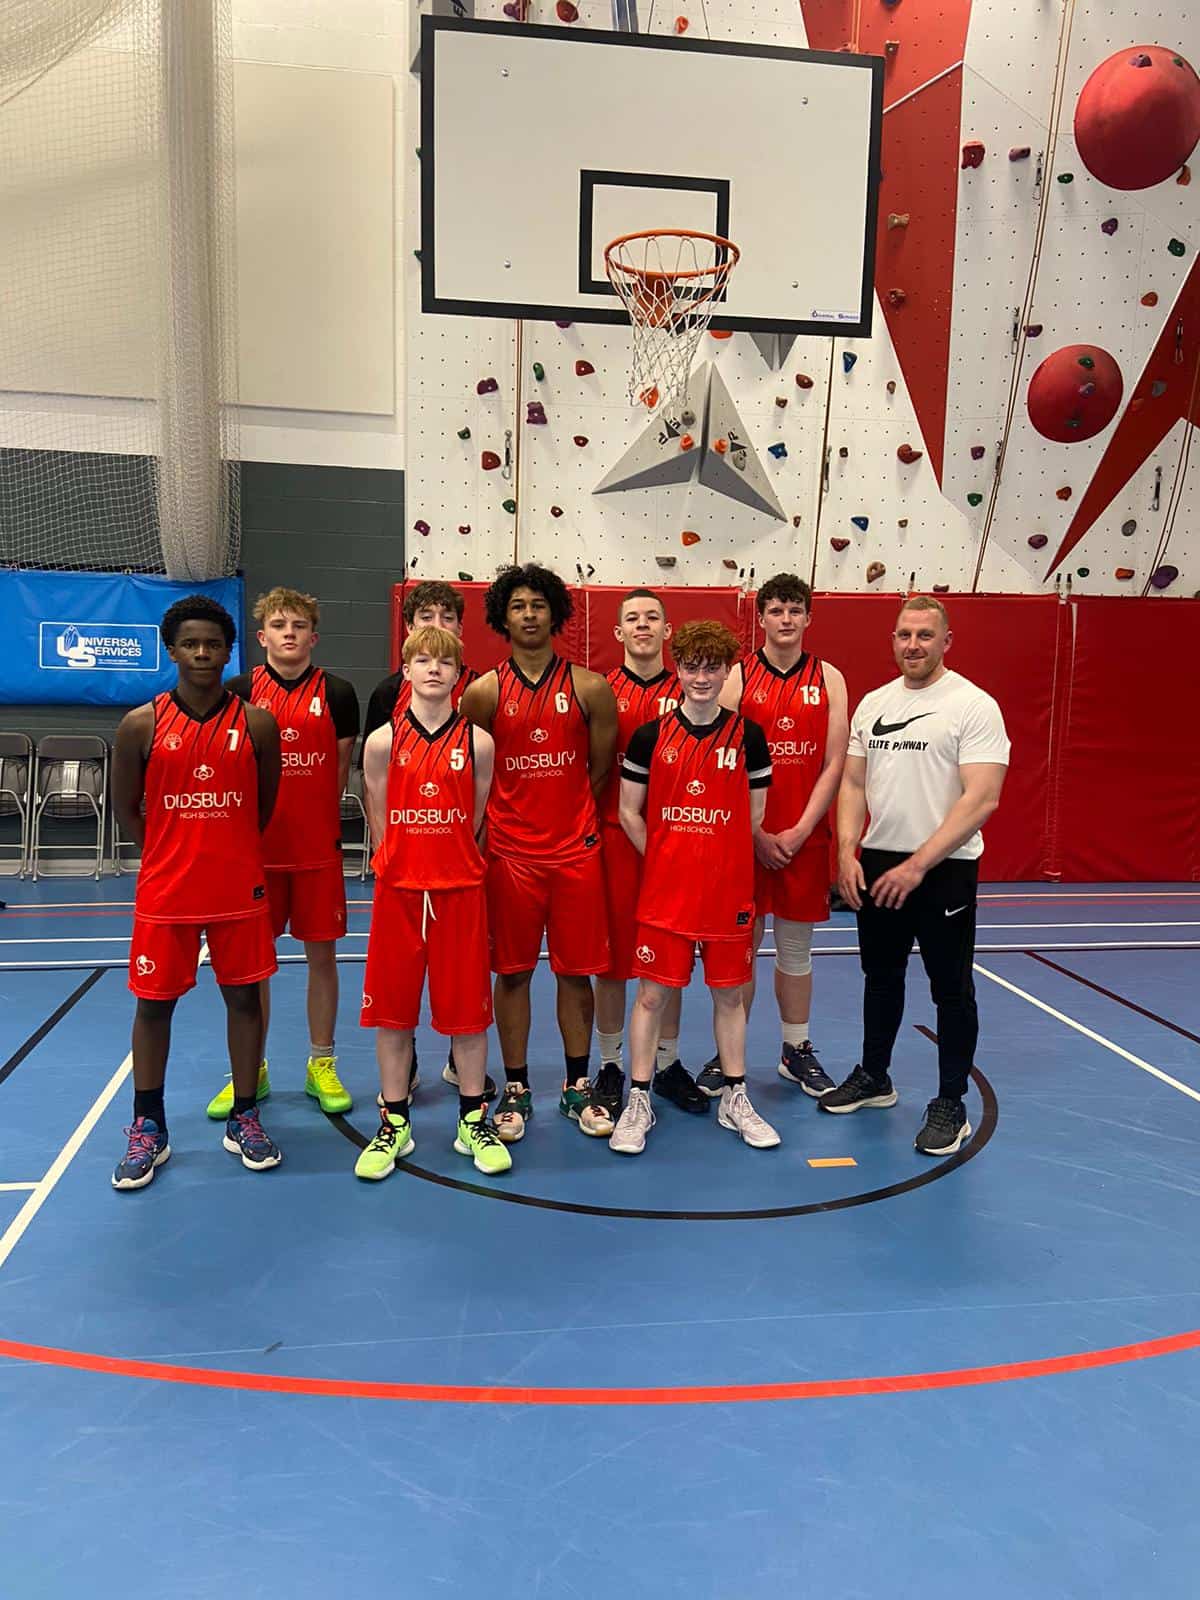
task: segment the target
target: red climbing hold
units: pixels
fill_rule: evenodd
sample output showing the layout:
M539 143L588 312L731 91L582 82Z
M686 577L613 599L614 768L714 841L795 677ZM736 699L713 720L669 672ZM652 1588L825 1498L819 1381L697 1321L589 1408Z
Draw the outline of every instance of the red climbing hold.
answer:
M847 549L850 544L850 540L844 537L834 537L830 539L831 548L840 553Z
M483 470L488 471L494 470L501 465L501 459L496 453L489 450L482 453L481 460L481 465Z
M895 380L889 380L886 385L886 392L890 395L894 395L897 387Z
M738 567L738 563L736 559L730 558L723 558L722 562L722 566L728 570L732 571L736 571Z
M944 594L950 592L950 585L945 583L941 584L933 584L933 592L936 594Z
M471 525L459 525L458 531L461 535L466 536L470 534L471 530Z
M675 18L674 30L677 35L681 35L687 32L689 25L689 19L685 16L680 15ZM736 568L736 562L731 564Z
M866 581L869 583L875 582L886 573L886 567L881 561L872 561L868 566L866 574Z
M1024 147L1014 147L1009 149L1008 158L1010 162L1016 162L1025 160L1030 158L1031 152L1031 147L1026 146Z
M728 443L724 436L713 441L712 449L717 453L723 455L728 451Z
M690 530L686 530L681 533L681 543L686 547L691 547L701 542L701 536L695 532Z
M904 443L897 450L898 459L904 464L912 464L922 459L923 452L915 450L909 443Z
M896 308L904 305L907 300L907 293L903 289L897 288L888 289L886 297L887 302L891 307Z
M1165 181L1180 170L1200 140L1200 80L1191 66L1171 48L1143 45L1132 57L1127 47L1115 53L1094 70L1080 93L1074 115L1074 137L1080 157L1091 174L1108 187L1123 190L1141 190Z
M1056 492L1056 497L1061 501L1067 501L1071 499L1073 491L1070 486L1062 486Z
M732 330L709 329L709 334L712 339L720 341L728 339L732 337Z
M1029 536L1027 542L1029 547L1035 550L1039 550L1045 547L1048 542L1048 536L1042 533L1036 533Z
M962 150L961 169L968 169L978 168L982 165L985 153L985 147L982 141L975 140L964 143Z
M578 20L579 14L578 8L569 0L557 0L555 8L558 19L565 24L573 23Z
M690 450L694 447L695 441L692 435L688 434L684 434L680 439L679 443L681 451L685 452Z
M589 441L587 436L577 435L573 437L573 441L577 447L581 448L586 447Z
M1157 292L1151 291L1143 295L1140 302L1142 306L1150 308L1157 306L1159 299Z
M496 392L498 391L499 387L498 381L493 377L489 377L481 380L477 383L476 389L477 395L481 396Z
M1176 179L1177 186L1188 186L1191 182L1191 168L1185 163L1181 169Z
M592 375L595 371L594 365L584 359L578 359L575 363L575 371L576 375L581 377Z
M562 517L564 513L562 508L556 505L552 505L550 508L550 512L553 517L558 518Z
M1126 567L1118 567L1114 573L1114 577L1120 581L1127 581L1133 578L1135 574L1134 569Z
M651 385L642 391L639 398L648 410L654 410L659 403L660 393L657 385Z
M807 390L813 388L813 379L805 373L796 374L795 382L798 387L803 390Z
M1104 430L1117 414L1123 396L1123 380L1120 368L1111 354L1096 345L1080 344L1062 347L1052 353L1037 368L1029 385L1026 402L1030 420L1041 435L1056 442L1071 443L1090 439ZM1080 365L1089 372L1088 382L1095 385L1095 392L1087 397L1080 394Z
M431 530L429 525L426 521L418 520L414 524L414 528L417 533L423 536L428 536Z

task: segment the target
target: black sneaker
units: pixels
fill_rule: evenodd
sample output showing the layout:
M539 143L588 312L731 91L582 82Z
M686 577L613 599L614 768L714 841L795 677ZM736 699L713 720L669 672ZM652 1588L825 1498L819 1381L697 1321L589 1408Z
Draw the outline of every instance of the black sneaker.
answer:
M781 1077L800 1086L807 1095L817 1098L835 1088L834 1082L822 1068L809 1040L798 1046L784 1044L778 1072Z
M621 1067L615 1062L602 1063L597 1075L591 1082L591 1099L608 1113L614 1125L620 1118L623 1104L625 1078Z
M451 1055L442 1071L441 1075L443 1082L457 1089L459 1085L456 1063ZM497 1090L496 1085L490 1074L485 1074L484 1097L489 1102L496 1098Z
M933 1156L943 1156L955 1153L973 1132L962 1102L954 1098L938 1097L927 1103L925 1123L917 1134L914 1143L915 1149L921 1153Z
M709 1098L719 1098L724 1087L724 1076L719 1056L715 1056L704 1065L694 1082L700 1091Z
M654 1092L666 1099L683 1111L694 1114L707 1114L709 1107L709 1098L700 1088L680 1060L676 1059L665 1070L655 1072L653 1080Z
M850 1113L865 1107L887 1108L896 1105L898 1096L889 1077L885 1075L882 1081L875 1080L859 1064L854 1069L842 1084L821 1095L818 1101L819 1110L835 1113Z

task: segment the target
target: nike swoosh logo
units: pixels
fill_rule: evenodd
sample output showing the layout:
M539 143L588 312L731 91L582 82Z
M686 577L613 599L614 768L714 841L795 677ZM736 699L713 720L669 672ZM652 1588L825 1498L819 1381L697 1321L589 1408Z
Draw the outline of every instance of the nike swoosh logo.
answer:
M884 723L880 718L876 719L871 731L873 736L878 737L888 735L901 730L915 721L934 713L921 713L904 721L893 723Z
M966 909L966 905L951 909L947 909L943 912L946 917L951 917L957 915Z

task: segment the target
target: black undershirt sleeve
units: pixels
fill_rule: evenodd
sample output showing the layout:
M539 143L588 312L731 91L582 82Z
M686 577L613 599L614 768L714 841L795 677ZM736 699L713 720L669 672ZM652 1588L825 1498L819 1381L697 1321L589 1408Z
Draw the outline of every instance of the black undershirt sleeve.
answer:
M349 681L333 674L326 673L326 698L338 740L356 737L359 731L360 715L357 694Z
M620 777L638 783L649 784L649 769L661 726L660 722L653 721L642 725L633 734L626 749Z
M747 771L751 790L766 788L771 784L771 757L765 733L760 724L745 718L744 751Z
M395 673L381 681L372 692L368 702L363 728L363 745L376 729L389 723L398 697L401 678L400 673Z

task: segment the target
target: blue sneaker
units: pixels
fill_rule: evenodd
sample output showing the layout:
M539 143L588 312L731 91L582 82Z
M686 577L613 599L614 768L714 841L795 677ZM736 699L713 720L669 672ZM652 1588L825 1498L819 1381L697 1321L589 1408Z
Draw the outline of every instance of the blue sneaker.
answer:
M136 1189L148 1185L154 1178L156 1168L167 1160L171 1153L166 1129L160 1130L155 1120L140 1116L124 1131L128 1138L126 1154L112 1174L112 1186L116 1189Z
M231 1115L227 1122L223 1143L224 1148L231 1153L239 1154L243 1165L252 1170L264 1170L278 1165L282 1159L282 1153L262 1128L257 1107L239 1115Z

